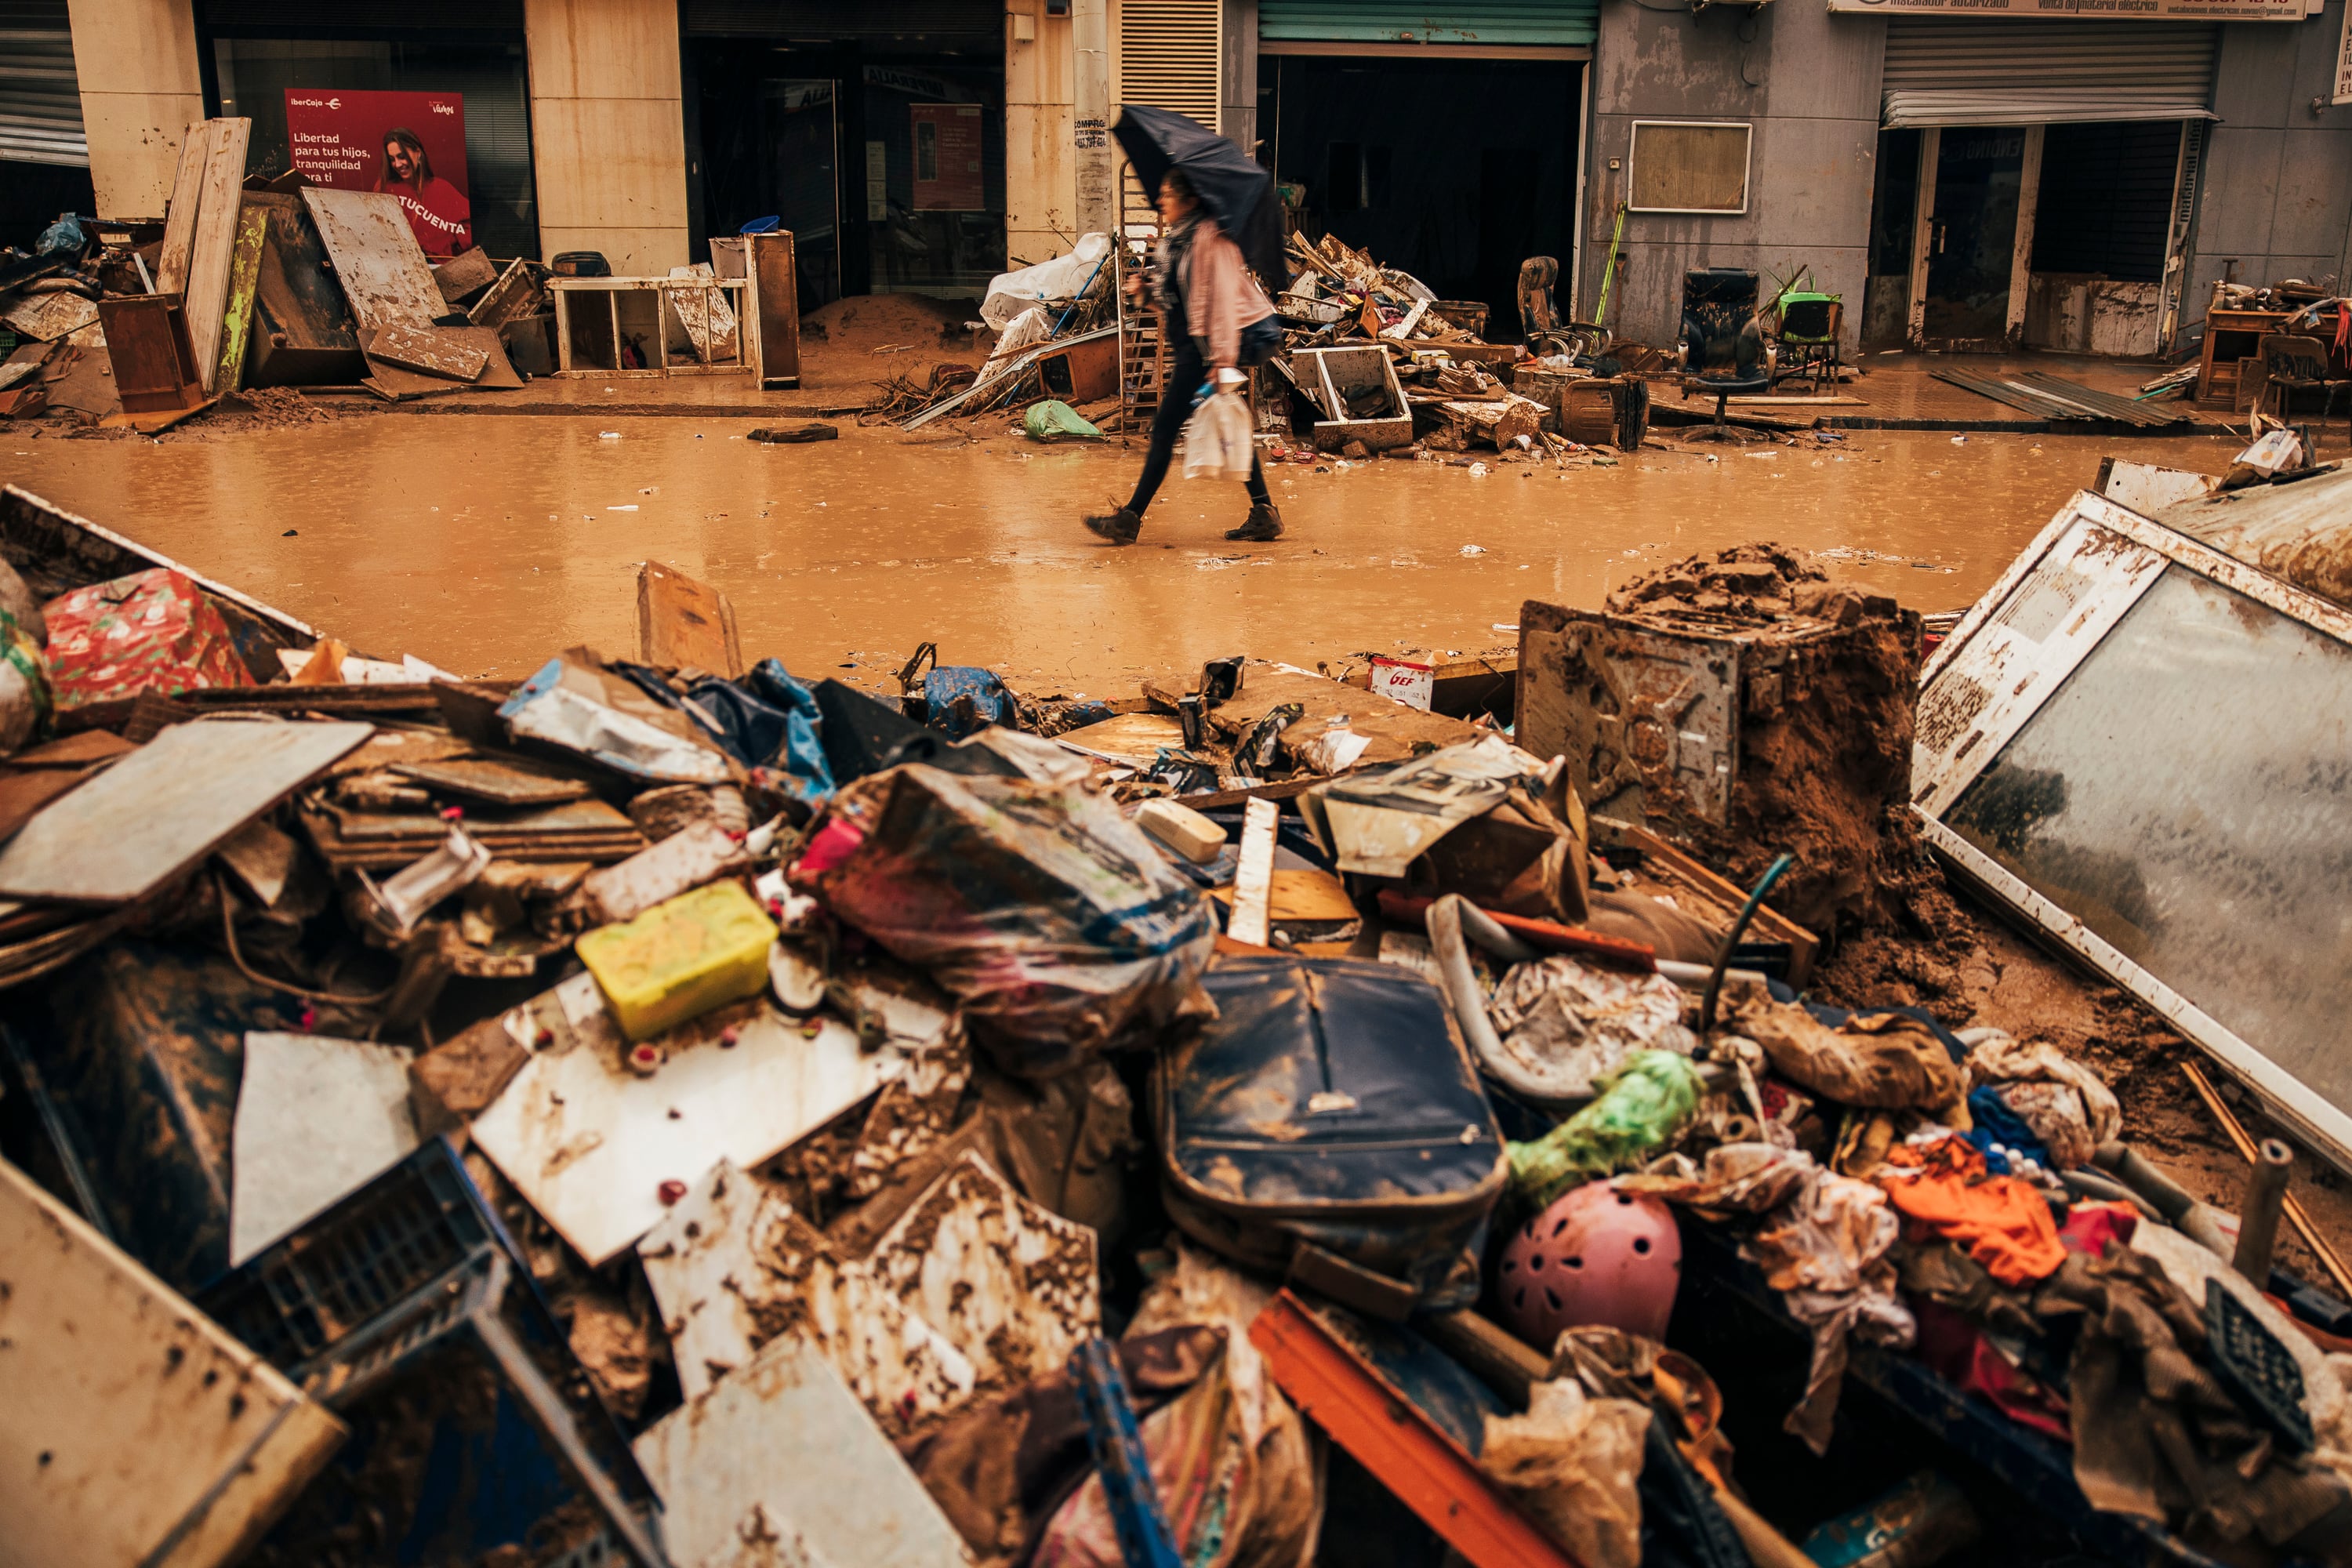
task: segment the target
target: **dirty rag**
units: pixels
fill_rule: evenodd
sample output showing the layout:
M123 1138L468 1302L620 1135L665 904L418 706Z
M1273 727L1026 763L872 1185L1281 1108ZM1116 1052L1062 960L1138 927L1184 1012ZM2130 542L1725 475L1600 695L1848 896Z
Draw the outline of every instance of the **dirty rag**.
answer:
M1528 1080L1544 1083L1547 1100L1576 1100L1592 1095L1595 1082L1615 1071L1637 1050L1653 1048L1687 1057L1696 1049L1696 1037L1681 1023L1681 990L1663 975L1605 969L1565 954L1514 965L1496 991L1488 1009L1505 1052Z
M2000 1087L2004 1101L2041 1136L2060 1169L2073 1169L2088 1163L2092 1149L2120 1135L2122 1121L2119 1101L2103 1079L2086 1065L2069 1058L2049 1042L2021 1042L1996 1029L1973 1039L1967 1062L1974 1082ZM2022 1094L2009 1092L2029 1084L2062 1087L2073 1090L2074 1100L2042 1090Z
M1741 1255L1760 1267L1791 1316L1812 1332L1812 1352L1805 1391L1782 1425L1820 1456L1827 1451L1853 1338L1875 1345L1907 1348L1916 1338L1916 1321L1895 1294L1896 1270L1888 1255L1901 1225L1879 1188L1815 1167L1790 1201L1767 1215L1756 1234L1741 1244Z
M1728 1017L1733 1029L1762 1046L1776 1071L1799 1086L1841 1104L1883 1110L1915 1108L1941 1113L1948 1124L1965 1123L1966 1073L1925 1023L1901 1013L1857 1015L1833 1029L1798 1004L1775 1002L1762 987L1751 985L1738 992Z
M1981 1154L1962 1137L1947 1137L1925 1145L1900 1145L1893 1148L1874 1175L1896 1210L1959 1245L2003 1285L2018 1286L2048 1277L2064 1261L2066 1252L2047 1203L2037 1189L2016 1178L1990 1173Z

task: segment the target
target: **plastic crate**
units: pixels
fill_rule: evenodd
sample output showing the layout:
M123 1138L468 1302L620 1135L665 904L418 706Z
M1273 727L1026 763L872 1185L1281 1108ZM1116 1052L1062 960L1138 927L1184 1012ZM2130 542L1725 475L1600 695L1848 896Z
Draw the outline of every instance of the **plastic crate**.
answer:
M659 1506L618 1425L598 1398L521 1258L446 1140L435 1140L221 1279L196 1304L352 1425L352 1440L254 1551L256 1564L286 1566L329 1560L465 1561L512 1548L502 1560L541 1567L604 1561L667 1568L650 1521Z

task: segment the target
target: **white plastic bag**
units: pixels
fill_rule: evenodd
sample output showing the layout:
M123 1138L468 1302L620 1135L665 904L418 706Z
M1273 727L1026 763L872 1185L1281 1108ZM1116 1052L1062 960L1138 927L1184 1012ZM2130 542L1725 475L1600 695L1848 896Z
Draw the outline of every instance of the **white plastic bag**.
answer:
M1213 394L1193 412L1183 430L1185 478L1247 482L1254 460L1250 410L1237 391L1228 389Z
M1111 268L1103 264L1112 247L1108 235L1092 231L1081 237L1070 254L994 277L987 288L981 310L981 318L1000 333L1024 310L1043 301L1073 300L1092 284L1098 288L1110 276Z

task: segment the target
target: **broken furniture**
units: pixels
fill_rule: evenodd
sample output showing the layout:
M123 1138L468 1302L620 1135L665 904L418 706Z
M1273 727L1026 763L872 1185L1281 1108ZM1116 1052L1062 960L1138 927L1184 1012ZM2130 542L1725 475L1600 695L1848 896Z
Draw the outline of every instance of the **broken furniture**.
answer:
M1051 349L1035 364L1047 395L1071 405L1091 403L1116 396L1118 390L1118 345L1115 337L1105 336Z
M2260 341L2259 356L2263 369L2263 384L2252 403L2256 412L2264 412L2265 403L2270 418L2287 425L2294 393L2318 391L2322 395L2321 426L2325 423L2338 390L2352 389L2352 381L2329 377L2327 346L2317 337L2296 334L2265 334ZM2347 434L2352 434L2352 405L2347 405Z
M752 370L740 332L734 342L689 341L690 360L672 362L667 328L674 313L681 318L709 311L713 299L742 319L742 305L751 288L750 280L691 275L684 278L551 278L548 286L556 305L557 375L569 377L740 374Z
M2339 1047L2345 953L2338 930L2352 805L2339 771L2314 767L2342 753L2339 716L2352 699L2352 612L2170 528L2084 491L2074 496L1938 649L1926 670L1915 728L1914 800L1927 841L1978 886L2156 1010L2261 1098L2267 1112L2341 1168L2352 1168L2352 1067ZM2220 528L2241 508L2295 505L2304 485L2321 479L2181 503L2170 514L2210 515Z
M1771 356L1764 342L1758 312L1759 298L1758 274L1744 269L1719 268L1685 271L1678 342L1685 378L1685 396L1693 389L1716 396L1716 423L1721 426L1729 396L1763 394L1769 387L1773 368Z
M2198 407L2234 411L2245 388L2242 384L2242 360L2259 357L2260 339L2277 331L2301 309L2216 308L2208 310L2194 402Z
M99 301L98 315L123 411L129 415L193 409L204 401L204 388L189 338L185 311L176 298L151 295Z
M1353 440L1376 452L1411 444L1413 437L1413 416L1388 352L1376 346L1301 349L1290 357L1295 384L1326 417L1314 423L1310 439L1318 449L1335 453Z
M741 236L744 265L740 274L749 287L739 297L738 317L760 390L800 385L800 313L794 236L789 231L777 229ZM721 278L728 276L725 267L719 267Z

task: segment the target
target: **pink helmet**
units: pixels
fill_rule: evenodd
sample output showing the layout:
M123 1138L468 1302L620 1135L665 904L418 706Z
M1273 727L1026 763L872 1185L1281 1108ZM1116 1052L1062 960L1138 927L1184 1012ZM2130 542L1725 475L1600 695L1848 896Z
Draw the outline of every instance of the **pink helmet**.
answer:
M1513 1236L1503 1254L1497 1285L1503 1320L1520 1338L1549 1353L1564 1329L1598 1324L1663 1341L1678 1287L1682 1249L1676 1222L1666 1204L1654 1198L1614 1192L1605 1179L1580 1186L1556 1200Z

